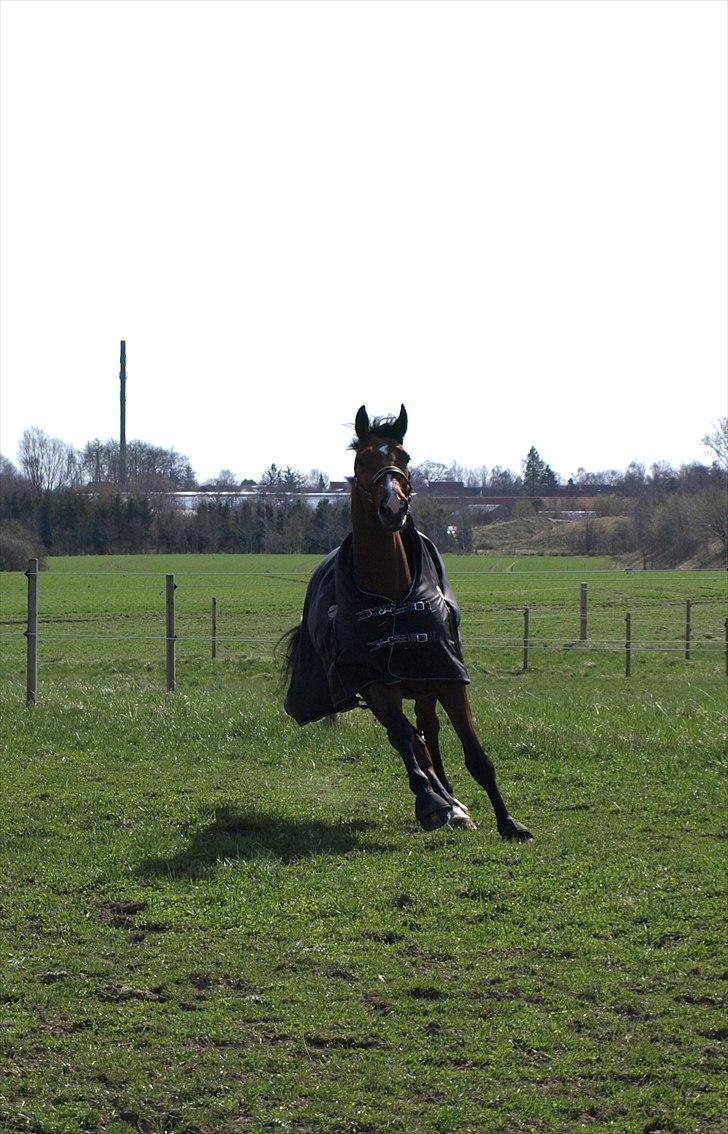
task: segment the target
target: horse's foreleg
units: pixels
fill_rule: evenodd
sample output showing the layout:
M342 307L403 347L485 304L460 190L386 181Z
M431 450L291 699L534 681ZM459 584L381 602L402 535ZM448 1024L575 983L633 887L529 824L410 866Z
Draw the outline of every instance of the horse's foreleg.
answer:
M473 830L477 829L469 814L468 809L454 797L449 787L445 787L438 775L427 743L420 732L414 731L414 753L420 767L426 774L433 790L437 795L445 799L451 809L447 821L451 826L460 828Z
M364 693L365 700L377 719L386 729L390 743L401 756L407 773L410 788L415 796L415 814L418 821L425 829L434 829L447 823L450 819L451 805L447 799L434 790L426 771L420 766L415 751L416 735L402 708L402 696L397 687L377 684L368 687Z
M499 832L504 839L513 839L524 842L532 840L531 832L510 815L498 787L493 763L483 748L477 735L465 685L454 683L439 691L439 699L443 705L463 747L466 766L471 775L486 791L493 807Z

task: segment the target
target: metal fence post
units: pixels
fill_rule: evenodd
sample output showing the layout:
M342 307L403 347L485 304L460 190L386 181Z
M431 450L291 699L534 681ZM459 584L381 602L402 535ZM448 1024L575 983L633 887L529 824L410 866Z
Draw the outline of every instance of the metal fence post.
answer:
M632 618L631 613L627 613L625 617L626 630L625 633L625 676L631 676L632 656Z
M588 583L582 583L580 589L580 641L587 641L588 635Z
M692 606L690 598L686 602L685 644L685 660L691 660L691 608Z
M176 688L176 661L175 650L176 640L175 617L175 594L176 588L174 574L166 574L166 664L167 692L173 692Z
M529 632L530 612L529 607L524 607L523 650L523 672L528 671L529 657Z
M26 703L30 705L36 703L38 682L38 655L37 651L38 639L38 558L30 558L28 562L28 568L25 573L28 581L27 616L27 627L25 633L27 642L26 661Z
M211 640L211 650L212 658L215 659L217 655L217 600L214 596L212 599L211 614L211 631L212 635Z

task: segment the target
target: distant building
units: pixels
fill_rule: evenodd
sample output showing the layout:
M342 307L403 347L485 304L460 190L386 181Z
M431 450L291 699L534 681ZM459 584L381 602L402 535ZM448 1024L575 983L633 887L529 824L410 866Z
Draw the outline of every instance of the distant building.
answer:
M202 504L218 502L231 506L262 500L277 500L300 501L313 510L323 501L335 504L348 500L351 489L350 481L330 481L329 488L323 491L307 488L292 492L246 483L245 487L233 489L222 489L212 486L204 486L194 490L153 492L147 493L150 500L161 499L170 501L186 512L195 512ZM467 510L474 520L480 518L484 521L509 517L516 503L532 499L521 495L500 496L483 494L482 488L466 486L462 481L439 481L417 489L415 494L434 502L442 501L444 507L452 513ZM580 520L592 518L596 513L588 506L594 502L588 499L574 499L572 509L545 511L541 513L555 519ZM89 492L94 495L99 486L90 486ZM563 501L555 499L557 505Z
M545 518L573 522L580 522L597 517L597 512L593 510L581 509L571 510L547 511L541 513Z

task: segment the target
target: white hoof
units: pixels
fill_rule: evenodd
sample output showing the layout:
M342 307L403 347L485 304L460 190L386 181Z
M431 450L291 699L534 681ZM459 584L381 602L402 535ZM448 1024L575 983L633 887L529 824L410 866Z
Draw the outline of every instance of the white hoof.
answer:
M477 830L477 826L470 817L466 809L456 801L455 805L450 808L447 820L447 825L453 828L471 830Z

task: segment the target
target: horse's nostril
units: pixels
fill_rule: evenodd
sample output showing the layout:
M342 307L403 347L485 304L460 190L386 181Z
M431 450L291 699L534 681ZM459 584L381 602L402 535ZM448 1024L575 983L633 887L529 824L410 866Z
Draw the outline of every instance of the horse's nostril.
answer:
M387 530L396 530L402 527L405 521L408 511L407 502L399 498L393 501L384 500L379 509L379 516L380 522Z

